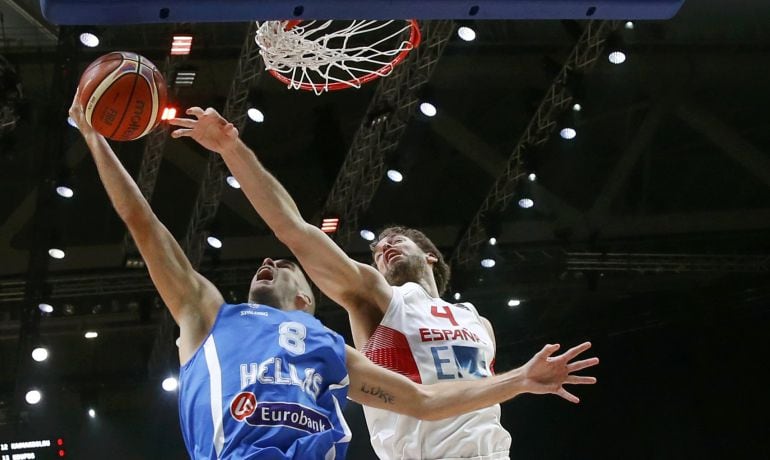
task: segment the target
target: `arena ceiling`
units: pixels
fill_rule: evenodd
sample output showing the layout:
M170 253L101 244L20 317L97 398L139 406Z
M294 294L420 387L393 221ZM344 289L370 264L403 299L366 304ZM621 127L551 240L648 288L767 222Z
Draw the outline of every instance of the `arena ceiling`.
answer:
M498 337L498 370L513 367L547 341L594 338L605 362L616 360L616 373L607 368L605 391L664 389L678 384L679 363L668 359L670 346L689 357L687 369L695 376L728 371L728 364L711 367L699 347L717 349L739 337L746 346L757 345L768 322L770 247L770 127L767 88L770 4L759 1L691 0L671 21L636 21L632 30L619 23L609 45L623 47L628 58L621 66L609 63L604 52L591 67L572 75L568 92L583 109L561 111L546 141L523 151L522 173L537 173L536 181L516 180L511 204L484 216L485 232L497 235L497 246L482 244L469 253L471 264L456 267L451 290L472 301L494 323ZM167 70L192 69L198 72L193 86L173 89L176 106L202 105L223 109L250 24L184 24L100 28L100 47L87 50L74 41L81 28L55 27L42 19L36 0L4 0L0 51L22 85L16 124L0 131L0 364L0 423L14 430L57 430L56 415L44 422L22 400L28 385L42 385L59 400L47 408L67 420L74 409L98 403L101 411L143 424L147 444L172 452L180 447L177 432L157 430L164 423L176 423L174 400L156 392L160 379L175 370L173 360L156 341L172 336L144 269L125 266L134 254L77 133L65 121L76 75L92 60L111 49L138 51ZM424 229L449 258L455 255L491 188L500 177L538 107L588 23L548 21L476 21L477 40L465 43L452 32L416 97L433 101L439 113L431 119L410 108L384 164L402 169L404 182L379 181L343 248L365 261L368 247L356 231L396 222ZM249 102L266 114L263 124L247 121L241 135L292 194L306 218L318 224L329 208L326 203L357 135L368 126L378 84L320 96L288 90L266 74L247 84ZM288 256L237 189L224 187L214 217L205 229L224 241L222 249L204 248L200 268L234 301L243 300L248 278L264 256ZM166 141L151 202L162 221L184 242L210 155L187 141ZM575 457L560 455L560 447L588 434L581 428L546 449L526 440L555 420L581 422L581 412L524 399L511 414L524 458L589 458L594 438ZM685 440L699 441L720 430L718 416L742 413L743 402L702 409L710 389L678 400L704 421ZM114 145L122 160L136 176L148 146L142 141ZM172 32L192 32L195 44L189 57L166 60ZM600 401L582 415L597 420L611 413L612 398L593 389L585 396ZM325 299L319 316L332 327L346 332L347 317ZM45 343L53 352L44 368L28 359L32 344ZM641 372L660 368L669 377L651 383ZM65 183L76 192L71 200L56 196L55 187ZM652 403L643 397L626 406L642 414ZM56 245L67 251L64 260L50 259L46 251ZM649 415L629 416L631 426L641 431ZM392 99L377 113L402 116ZM567 141L558 134L561 127L574 127L578 136ZM636 352L640 368L628 369L625 352ZM482 269L478 260L488 256L498 261L494 269ZM85 421L78 419L72 437L85 436ZM752 370L758 365L730 356L728 361ZM52 314L40 317L39 302L55 306ZM99 329L97 342L82 338L87 329ZM532 198L533 208L518 207L519 198ZM749 453L768 446L744 443ZM508 299L521 299L519 307L507 307ZM664 427L651 431L665 440Z

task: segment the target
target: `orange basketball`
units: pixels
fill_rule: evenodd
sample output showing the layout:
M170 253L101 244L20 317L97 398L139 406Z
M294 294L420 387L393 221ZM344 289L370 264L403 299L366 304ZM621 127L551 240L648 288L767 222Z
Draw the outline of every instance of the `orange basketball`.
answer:
M87 122L97 131L109 139L120 141L135 140L147 134L159 123L162 110L166 103L167 88L163 77L154 64L144 57L132 52L119 51L106 54L90 64L81 77L79 84L79 100L82 105Z

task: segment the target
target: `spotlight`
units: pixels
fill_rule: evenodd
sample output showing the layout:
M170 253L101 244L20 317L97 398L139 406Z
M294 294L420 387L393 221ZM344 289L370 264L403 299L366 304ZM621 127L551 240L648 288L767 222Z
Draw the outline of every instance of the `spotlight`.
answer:
M55 259L62 259L65 257L65 253L62 249L56 248L52 248L48 250L49 256Z
M194 70L180 70L175 73L174 84L176 86L192 86L198 73Z
M36 390L31 390L26 393L25 398L25 399L28 404L33 405L37 404L41 401L42 397L42 395L40 391Z
M563 128L560 132L560 136L564 139L569 140L574 139L576 136L576 130L572 128Z
M633 30L635 26L635 24L631 21L627 21L624 26L626 30Z
M44 303L40 303L38 306L39 310L43 313L48 314L52 313L54 310L53 306L49 304Z
M574 104L573 105L572 110L576 112L580 112L582 109L582 108L581 104L577 103L576 103Z
M321 225L321 229L324 233L331 234L337 231L339 224L339 218L324 218Z
M507 303L508 306L511 307L515 307L520 305L521 303L521 301L517 299L509 299Z
M89 408L88 410L88 414L90 418L95 418L96 414L95 410L93 408Z
M472 28L465 26L460 26L457 31L458 36L463 40L467 42L475 40L476 36L476 32Z
M89 32L84 32L79 35L79 39L82 44L87 47L92 48L98 46L100 42L99 38L93 33Z
M371 230L365 229L360 230L360 235L364 240L369 241L373 241L376 237L376 235Z
M252 107L247 110L247 115L250 119L256 123L263 123L265 118L263 112L256 108Z
M87 331L86 333L85 331L84 337L87 339L94 339L98 337L98 333L94 331Z
M518 205L522 208L526 209L531 208L534 206L534 202L532 199L528 198L523 198L518 201Z
M531 182L535 182L537 179L537 177L535 173L530 173L528 176L528 180Z
M240 183L237 180L234 176L230 175L226 177L226 180L227 184L232 188L236 189L240 189L241 187Z
M222 241L219 239L213 236L208 236L207 238L207 242L210 247L217 249L221 249L223 245Z
M624 63L626 60L626 55L624 52L620 51L612 51L608 56L608 60L613 64L619 65L620 64Z
M426 116L429 117L433 117L437 114L437 110L436 108L432 103L428 102L422 102L419 107L421 112Z
M178 382L176 378L174 377L169 377L165 379L164 379L162 383L162 387L165 391L170 392L174 391L176 390L178 386Z
M397 170L393 169L391 169L386 172L388 178L393 182L398 183L402 182L403 178L403 177L402 173Z
M489 237L488 243L489 245L494 246L497 244L497 239L495 237L491 237L490 239Z
M73 189L69 187L64 185L61 185L56 187L56 193L60 196L64 198L72 198L74 195L74 191Z
M34 349L33 348L31 355L34 361L38 362L42 362L46 360L48 356L48 351L46 348L42 347L38 347Z
M460 300L461 298L461 293L459 292L455 292L453 297L454 297L455 300Z
M172 107L164 107L164 108L161 115L161 120L168 120L172 119L176 117L177 112L176 108Z
M78 127L74 119L70 117L67 117L67 122L70 126L74 128L78 128Z
M481 260L481 266L485 268L492 268L496 265L496 261L494 259L490 258L486 258Z

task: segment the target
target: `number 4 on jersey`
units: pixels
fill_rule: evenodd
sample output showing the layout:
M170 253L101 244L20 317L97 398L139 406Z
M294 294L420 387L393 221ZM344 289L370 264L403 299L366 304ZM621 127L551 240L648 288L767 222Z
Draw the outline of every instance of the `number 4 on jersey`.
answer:
M455 319L451 310L449 306L443 306L440 308L444 311L439 313L439 307L435 306L431 306L431 315L437 317L444 318L450 321L453 326L459 326Z

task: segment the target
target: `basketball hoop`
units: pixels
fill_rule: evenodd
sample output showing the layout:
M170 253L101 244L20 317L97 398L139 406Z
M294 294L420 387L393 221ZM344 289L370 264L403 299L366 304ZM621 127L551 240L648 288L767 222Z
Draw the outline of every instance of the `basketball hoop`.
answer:
M421 38L419 27L416 20L396 20L384 21L364 20L342 21L268 21L259 26L255 39L261 49L260 53L270 74L292 89L312 91L317 95L327 91L334 91L352 87L359 88L362 84L390 74L396 65L402 62L410 51L419 45Z

